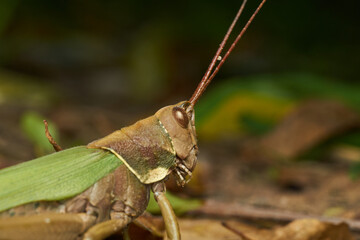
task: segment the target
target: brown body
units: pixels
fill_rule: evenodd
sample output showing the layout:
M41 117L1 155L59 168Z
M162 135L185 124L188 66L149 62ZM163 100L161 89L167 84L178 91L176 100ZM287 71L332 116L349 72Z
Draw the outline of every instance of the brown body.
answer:
M27 239L54 239L65 240L81 238L94 240L104 238L121 229L144 212L148 204L150 187L158 200L165 191L163 180L174 170L184 179L193 168L196 163L197 150L194 125L194 121L189 121L185 127L177 124L173 109L181 106L184 102L180 103L160 109L155 115L137 122L89 144L87 148L100 148L109 150L119 157L124 163L111 173L104 177L82 193L72 198L60 201L44 201L28 203L5 211L0 214L0 239L23 239L25 235ZM179 137L180 141L172 140ZM193 120L193 112L191 114Z

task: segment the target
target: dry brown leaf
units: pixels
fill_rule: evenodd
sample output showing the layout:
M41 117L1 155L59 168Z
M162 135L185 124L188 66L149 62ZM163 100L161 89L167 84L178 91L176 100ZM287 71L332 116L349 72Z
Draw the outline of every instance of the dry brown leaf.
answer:
M316 219L300 219L292 222L283 227L279 227L269 230L260 230L248 227L243 224L235 222L227 222L227 226L228 225L240 232L249 239L254 240L354 240L349 230L348 225L344 223L336 224L322 222Z
M233 232L229 230L222 225L221 221L212 220L208 219L198 219L196 220L192 219L179 219L179 224L181 231L181 240L217 240L221 239L234 240L242 240L242 238Z
M350 129L359 125L359 115L339 102L327 100L314 100L306 102L301 105L293 112L284 119L275 129L262 139L261 143L262 147L275 154L281 157L288 158L293 158L321 142L334 135Z

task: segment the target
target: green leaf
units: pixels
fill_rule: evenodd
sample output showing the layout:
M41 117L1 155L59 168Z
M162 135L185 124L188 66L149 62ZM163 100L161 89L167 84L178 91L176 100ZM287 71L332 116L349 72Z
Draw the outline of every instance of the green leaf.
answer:
M201 201L197 199L186 199L180 198L168 192L166 192L166 196L171 204L171 205L174 210L174 211L178 216L183 214L191 210L192 210L196 209L202 205ZM154 198L152 191L151 194L149 202L147 209L148 212L155 214L161 214L160 209L155 199Z
M222 136L233 135L239 135L253 131L260 134L267 126L261 126L253 121L239 121L239 116L247 115L247 120L261 119L262 123L266 123L275 124L293 109L296 104L309 98L332 99L343 102L356 110L360 110L360 84L354 82L350 85L343 82L320 76L310 74L298 73L293 73L289 74L269 75L261 75L253 77L243 78L236 78L220 81L216 87L208 90L200 100L195 108L196 116L196 126L198 135L205 139L215 139Z
M247 132L253 135L261 135L269 131L274 125L275 124L269 121L269 120L258 118L255 116L250 114L242 113L244 114L240 115L240 124L243 125Z
M116 156L108 151L100 149L90 149L85 146L80 146L61 151L4 169L0 170L0 211L2 211L16 206L31 202L44 200L49 201L65 199L77 195L114 170L123 163Z

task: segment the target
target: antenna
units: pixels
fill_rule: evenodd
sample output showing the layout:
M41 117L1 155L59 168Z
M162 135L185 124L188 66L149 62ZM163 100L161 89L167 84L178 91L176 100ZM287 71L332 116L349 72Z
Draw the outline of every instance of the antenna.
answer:
M189 101L192 108L196 103L207 87L211 81L215 76L238 42L246 31L249 26L255 17L266 1L267 0L262 0L262 1L252 15L241 31L233 42L228 50L222 58L220 55L226 43L244 8L247 0L243 0L243 2L235 17L226 34L219 47L208 68L206 72ZM217 60L220 62L216 65Z

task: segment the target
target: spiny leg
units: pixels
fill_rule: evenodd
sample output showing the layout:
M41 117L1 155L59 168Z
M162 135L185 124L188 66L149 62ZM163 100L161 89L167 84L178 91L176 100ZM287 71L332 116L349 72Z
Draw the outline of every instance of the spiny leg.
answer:
M166 190L165 185L162 181L157 183L152 184L152 190L154 194L155 199L159 205L162 215L164 219L166 231L167 233L168 239L173 240L181 240L179 227L176 216L172 208L170 203L166 197L165 194Z

